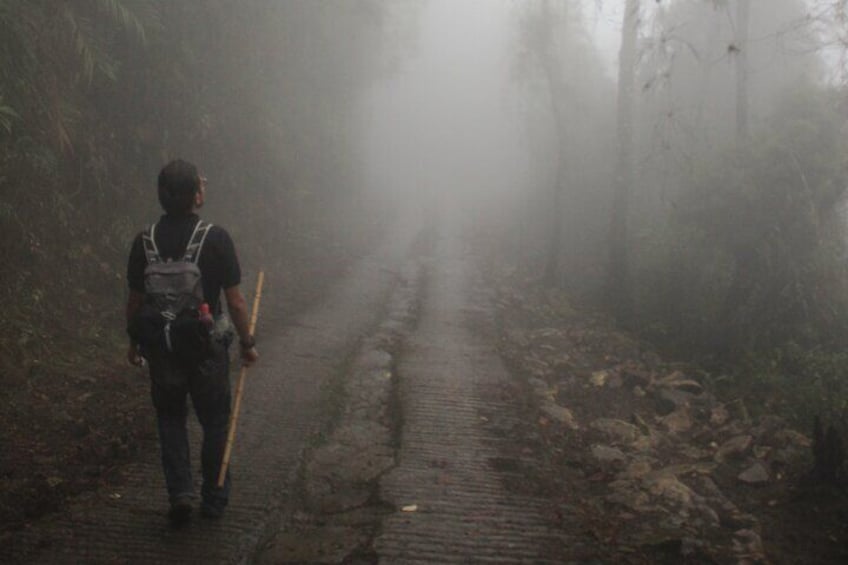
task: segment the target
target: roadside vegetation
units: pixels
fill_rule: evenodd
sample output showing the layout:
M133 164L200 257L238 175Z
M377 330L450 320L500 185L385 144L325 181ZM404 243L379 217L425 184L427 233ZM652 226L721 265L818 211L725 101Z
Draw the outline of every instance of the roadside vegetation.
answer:
M743 394L761 413L776 410L810 434L815 415L848 431L848 389L844 364L848 330L848 274L845 205L848 176L844 68L844 2L785 0L766 3L731 1L629 2L617 12L625 15L618 65L633 65L631 72L605 70L582 31L599 8L537 0L518 7L517 44L520 83L537 102L528 113L531 131L537 141L537 173L523 208L529 211L512 232L520 263L547 285L581 295L613 314L618 322L673 357L699 364L715 373L733 394ZM558 220L532 223L531 218L553 209ZM630 179L623 195L619 179Z
M0 411L0 442L5 447L0 472L6 486L0 493L0 522L5 531L56 507L65 497L107 479L113 466L152 442L147 380L123 365L126 260L132 236L161 213L155 194L156 173L167 160L178 157L196 162L209 180L208 220L225 226L237 241L247 289L261 265L272 271L284 317L312 302L346 265L348 256L366 247L384 221L381 209L362 195L362 173L352 154L356 131L353 112L359 91L396 65L385 45L396 45L397 6L376 0L304 2L172 2L161 0L0 0L0 285L0 380L4 410Z

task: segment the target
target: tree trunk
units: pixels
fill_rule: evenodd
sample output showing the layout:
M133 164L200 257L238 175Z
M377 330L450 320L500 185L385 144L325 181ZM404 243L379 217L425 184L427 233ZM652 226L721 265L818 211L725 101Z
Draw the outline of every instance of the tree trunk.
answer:
M610 244L610 264L608 278L608 299L619 321L628 321L632 314L632 301L629 277L627 244L628 240L628 219L630 191L633 180L633 142L634 131L633 123L636 59L640 4L639 0L627 0L622 29L622 38L619 61L617 119L617 151L611 219Z
M737 0L736 35L735 41L736 65L736 127L737 141L742 144L748 136L749 130L748 105L748 63L750 0Z
M561 252L564 216L562 205L566 188L566 140L565 121L562 103L565 88L559 61L555 52L553 23L555 19L551 11L549 0L544 0L542 7L542 16L545 27L543 31L541 60L548 86L551 103L551 110L555 124L557 143L556 163L557 169L556 179L551 191L551 206L549 212L549 223L550 227L545 254L544 278L546 283L552 286L560 285L562 279L561 264Z

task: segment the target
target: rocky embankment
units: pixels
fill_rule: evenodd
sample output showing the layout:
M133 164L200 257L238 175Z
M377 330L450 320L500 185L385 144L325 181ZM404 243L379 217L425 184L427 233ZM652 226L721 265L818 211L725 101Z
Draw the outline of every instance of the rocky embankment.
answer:
M587 528L614 558L626 562L756 563L797 562L785 554L786 529L814 528L825 538L826 524L793 525L792 517L798 479L810 465L810 440L773 414L751 419L744 398L720 399L710 375L695 368L668 364L641 343L615 330L604 318L577 311L559 296L506 284L496 293L502 326L502 353L517 376L526 381L538 419L526 432L549 456L548 485L552 498L568 500L571 511L581 513ZM820 546L817 555L803 556L803 562L832 562L828 549ZM776 541L773 547L763 541L767 537ZM839 541L830 533L831 547Z

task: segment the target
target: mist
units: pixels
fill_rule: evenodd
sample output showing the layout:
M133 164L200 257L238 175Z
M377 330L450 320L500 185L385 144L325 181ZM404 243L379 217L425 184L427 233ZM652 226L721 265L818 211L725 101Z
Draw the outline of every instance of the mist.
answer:
M420 208L422 214L455 214L463 217L476 215L482 218L501 213L518 197L515 188L527 174L529 156L521 139L525 127L510 78L509 21L510 6L506 3L471 3L432 2L422 10L415 51L398 74L378 83L367 93L363 112L365 153L369 167L367 184L383 198L408 202Z
M199 0L190 4L158 0L0 0L0 347L0 475L0 562L394 563L398 562L845 563L848 298L848 74L848 14L843 0ZM191 292L155 286L159 263L195 276ZM192 328L191 340L170 339L178 320ZM140 336L142 310L154 335Z

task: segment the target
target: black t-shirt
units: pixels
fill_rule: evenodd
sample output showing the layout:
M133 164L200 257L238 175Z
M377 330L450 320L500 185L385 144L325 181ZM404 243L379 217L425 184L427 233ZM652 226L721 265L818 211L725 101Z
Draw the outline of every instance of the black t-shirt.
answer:
M210 310L216 314L220 313L220 294L222 289L227 289L240 284L241 278L240 267L233 242L226 230L213 225L208 232L198 260L198 266L201 271L205 301L210 305ZM157 225L155 232L155 241L162 260L178 260L183 257L194 229L200 219L195 213L184 216L163 215ZM141 233L133 241L128 263L127 276L129 289L144 293L144 271L147 265Z

